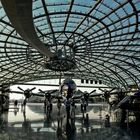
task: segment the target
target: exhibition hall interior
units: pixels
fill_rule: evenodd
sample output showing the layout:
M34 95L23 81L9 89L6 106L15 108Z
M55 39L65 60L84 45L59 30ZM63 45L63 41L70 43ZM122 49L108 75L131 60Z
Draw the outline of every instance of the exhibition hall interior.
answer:
M0 3L0 140L68 140L136 140L140 140L140 0L1 0Z

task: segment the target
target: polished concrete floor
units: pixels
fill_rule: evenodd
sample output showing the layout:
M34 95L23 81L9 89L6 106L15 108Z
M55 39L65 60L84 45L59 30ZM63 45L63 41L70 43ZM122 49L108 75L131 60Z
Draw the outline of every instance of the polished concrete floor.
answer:
M86 112L81 112L80 105L77 105L75 110L73 109L71 113L71 117L67 117L64 105L59 112L56 106L57 105L53 105L53 111L49 114L44 111L43 104L39 104L31 103L26 106L26 110L24 110L19 104L18 108L20 109L14 109L12 103L10 106L9 112L1 113L0 120L0 140L95 140L138 140L140 139L138 135L134 135L131 131L127 129L123 129L118 126L115 120L116 120L114 113L112 112L110 119L110 121L106 121L105 117L108 113L108 110L107 105L99 104L90 104L88 107Z

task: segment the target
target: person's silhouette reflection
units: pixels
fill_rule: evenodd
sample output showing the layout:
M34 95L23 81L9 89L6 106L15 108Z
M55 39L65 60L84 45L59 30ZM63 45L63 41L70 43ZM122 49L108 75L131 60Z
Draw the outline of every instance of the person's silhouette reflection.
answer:
M26 119L26 113L24 109L23 114L23 116L24 120L22 124L23 131L28 134L31 130L31 125L30 121Z
M70 116L67 116L66 118L66 122L64 126L63 123L63 118L64 120L65 116L62 117L60 112L58 112L58 116L57 121L58 125L57 128L57 139L60 140L75 140L76 138L76 133L75 129L76 131L75 125L75 121L71 120Z
M49 122L51 120L52 110L49 109L51 108L48 108L45 113L46 113L46 117Z
M14 104L15 109L18 105L18 100L15 100L14 103Z
M105 123L104 121L105 125L104 123L105 127L110 127L110 116L107 114L105 117Z
M75 123L74 119L73 121L72 119L70 123L70 117L67 117L66 126L66 130L67 140L75 140L76 138L76 134Z
M88 133L89 131L89 117L87 113L84 121L84 124L86 128L86 132Z
M49 121L51 119L52 107L51 103L47 100L46 107L46 109L44 109L45 117L45 121L47 119Z
M57 124L57 139L60 140L65 139L62 137L64 137L62 128L62 124L63 118L61 116L60 111L58 111Z
M81 133L83 133L84 129L83 131L83 128L86 128L86 133L90 132L89 131L89 117L87 112L86 117L84 113L83 112L82 123Z
M47 111L46 111L44 115L44 127L51 127L52 122L51 117L51 113Z
M74 99L73 98L71 105L71 115L70 113L71 117L71 120L74 121L75 121L75 110L76 108Z
M2 132L3 133L7 131L8 127L8 112L0 112L0 134Z
M18 109L14 109L14 114L16 117L18 110Z

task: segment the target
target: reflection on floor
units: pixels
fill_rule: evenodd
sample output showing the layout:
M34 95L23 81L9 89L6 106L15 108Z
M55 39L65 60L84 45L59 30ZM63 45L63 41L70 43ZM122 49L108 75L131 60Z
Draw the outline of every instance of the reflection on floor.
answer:
M101 140L139 140L139 137L134 135L128 131L124 130L117 126L115 122L115 117L112 112L111 116L110 118L107 114L107 106L105 105L93 104L88 107L86 112L81 112L80 105L77 105L75 109L71 109L70 116L66 113L64 105L59 112L55 104L53 107L53 109L51 113L44 111L43 104L35 104L31 103L33 104L28 104L26 108L26 112L20 105L19 108L14 109L10 109L9 112L1 114L0 119L0 140L94 140L92 139Z

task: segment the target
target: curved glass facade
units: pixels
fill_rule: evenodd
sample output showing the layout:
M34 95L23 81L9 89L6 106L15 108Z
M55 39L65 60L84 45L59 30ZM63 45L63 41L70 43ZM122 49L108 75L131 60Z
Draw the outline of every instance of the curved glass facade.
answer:
M67 72L73 75L74 79L81 79L101 80L106 85L110 86L127 88L131 85L139 85L140 79L140 0L67 0L33 0L32 9L33 19L35 30L40 41L53 53L57 52L58 50L62 50L62 53L73 55L75 64L74 68L70 69L66 72L65 71L61 72L63 78ZM59 78L60 71L48 69L42 66L42 62L44 58L42 54L27 43L22 36L20 36L11 23L8 18L1 3L0 4L0 83L9 83L13 84L19 82L24 82L38 80Z

